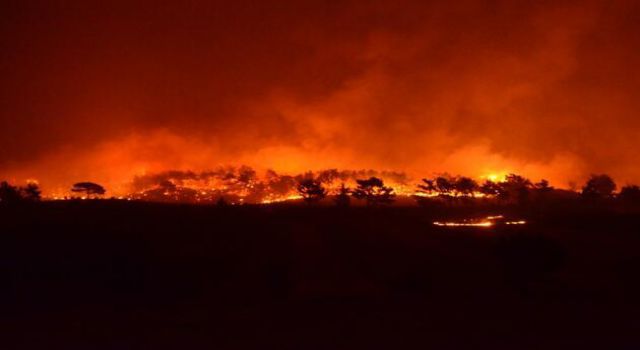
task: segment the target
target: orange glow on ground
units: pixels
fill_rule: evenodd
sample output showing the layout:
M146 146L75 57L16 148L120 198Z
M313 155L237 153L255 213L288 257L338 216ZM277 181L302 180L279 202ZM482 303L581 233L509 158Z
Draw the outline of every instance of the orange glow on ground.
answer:
M505 217L502 215L496 215L494 216L489 216L485 218L475 219L466 219L458 221L448 221L446 222L436 221L432 223L436 226L449 227L471 227L490 228L502 223L506 225L524 225L528 222L524 220L504 221Z

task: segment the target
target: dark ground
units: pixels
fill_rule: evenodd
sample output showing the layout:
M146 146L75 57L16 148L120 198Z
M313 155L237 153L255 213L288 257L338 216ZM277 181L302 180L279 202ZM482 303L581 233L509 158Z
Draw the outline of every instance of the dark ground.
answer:
M526 227L497 227L489 229L454 229L433 227L432 220L442 219L445 212L423 208L310 208L297 206L229 207L185 206L101 201L44 203L33 207L0 210L0 349L426 349L639 349L640 341L640 215L610 211L536 213L512 211L509 215L531 219Z

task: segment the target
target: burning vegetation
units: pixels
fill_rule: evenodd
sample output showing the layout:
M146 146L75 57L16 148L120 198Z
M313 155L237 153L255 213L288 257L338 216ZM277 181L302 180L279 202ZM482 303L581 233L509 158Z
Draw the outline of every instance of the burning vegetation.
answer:
M437 221L433 222L434 226L451 227L481 227L488 228L493 227L497 225L524 225L528 222L525 220L510 220L506 219L503 215L497 215L493 216L489 216L482 218L469 219L465 219L458 221L445 221L447 222Z
M332 201L338 206L349 206L354 198L357 203L373 206L389 205L402 198L411 199L402 203L415 203L426 206L437 203L447 206L462 206L480 202L507 205L524 205L565 198L581 198L588 201L603 199L615 199L627 205L640 203L640 188L629 184L616 193L617 186L609 175L592 175L580 192L553 188L546 179L535 182L516 174L505 175L502 179L488 176L481 182L466 176L453 176L446 173L416 181L401 172L366 170L346 170L330 169L318 171L310 171L296 175L280 174L273 170L268 170L261 175L253 168L246 166L233 167L221 167L215 170L199 172L189 171L170 171L136 176L130 184L131 192L117 197L107 195L107 189L94 182L77 182L68 192L45 196L46 200L98 199L103 198L152 202L198 203L213 203L234 205L249 204L267 204L279 202L300 200L310 204ZM38 201L41 197L41 191L37 181L32 180L24 187L15 187L3 181L0 203ZM474 220L442 226L491 226L495 223L490 220ZM518 219L510 224L520 224Z
M165 202L215 202L222 198L232 204L254 203L270 203L301 199L309 203L317 202L328 196L344 195L348 194L363 199L377 197L385 197L385 202L390 202L394 190L408 196L413 194L409 177L405 173L368 170L355 171L331 169L294 175L279 174L272 170L268 170L261 176L252 167L243 166L239 167L223 167L216 170L197 173L189 171L171 171L136 177L132 182L133 193L127 197L138 200ZM394 187L385 187L382 178ZM372 183L364 182L359 186L364 179ZM355 187L353 193L350 186Z

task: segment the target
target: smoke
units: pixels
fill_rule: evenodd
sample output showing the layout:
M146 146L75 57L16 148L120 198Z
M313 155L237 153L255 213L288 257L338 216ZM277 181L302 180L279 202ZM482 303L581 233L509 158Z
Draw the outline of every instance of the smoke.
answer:
M75 181L97 181L115 193L125 193L145 176L174 170L194 175L229 165L247 164L261 173L271 168L279 173L294 174L331 168L395 170L415 179L443 171L477 177L514 172L536 179L547 178L558 187L581 181L593 172L608 172L621 183L640 181L638 141L640 136L639 101L636 95L640 88L640 5L632 1L544 1L532 3L465 1L443 3L407 0L329 3L325 1L217 2L106 4L38 2L4 4L0 33L0 75L0 176L19 183L36 177L48 193L65 190Z

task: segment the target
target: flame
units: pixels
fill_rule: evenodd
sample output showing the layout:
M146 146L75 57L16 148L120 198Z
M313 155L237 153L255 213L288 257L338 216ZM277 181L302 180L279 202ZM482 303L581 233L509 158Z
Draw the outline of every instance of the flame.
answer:
M500 182L505 181L508 174L508 172L505 171L501 172L490 173L481 177L483 179L488 180L492 182Z
M280 196L282 197L275 196L271 196L268 198L262 200L261 203L264 204L268 204L282 202L296 200L302 199L303 197L299 195L289 195L287 196Z
M496 215L492 216L488 216L485 218L479 220L477 219L467 219L460 221L456 221L444 222L436 221L432 223L436 226L451 227L476 227L487 228L495 226L497 221L498 223L505 218L503 215ZM507 225L524 225L528 222L524 220L518 220L516 221L504 221L503 223Z
M456 227L490 227L494 225L495 224L491 221L483 221L479 222L468 222L470 223L462 222L434 222L433 224L437 226Z
M521 220L517 221L513 221L505 222L505 224L510 225L523 225L527 223L525 220Z
M258 203L267 204L301 199L296 187L299 180L308 176L320 177L324 174L332 174L322 182L329 195L337 194L341 185L353 188L357 185L356 180L374 176L382 178L386 185L393 188L396 195L400 197L413 197L434 198L440 195L436 192L427 193L418 190L416 186L417 181L402 173L369 170L351 171L352 170L340 171L333 169L315 172L308 171L297 175L278 174L273 171L267 171L264 176L259 176L257 172L250 167L243 166L239 167L221 167L212 171L195 172L191 171L172 171L156 173L142 173L129 182L130 190L110 191L110 198L125 200L135 200L169 202L212 203L222 198L231 204ZM76 194L62 188L45 191L44 200L58 200L79 199ZM469 195L454 193L449 195L454 198L486 198L486 194L477 191ZM499 219L490 216L488 220ZM37 182L36 178L28 181Z

